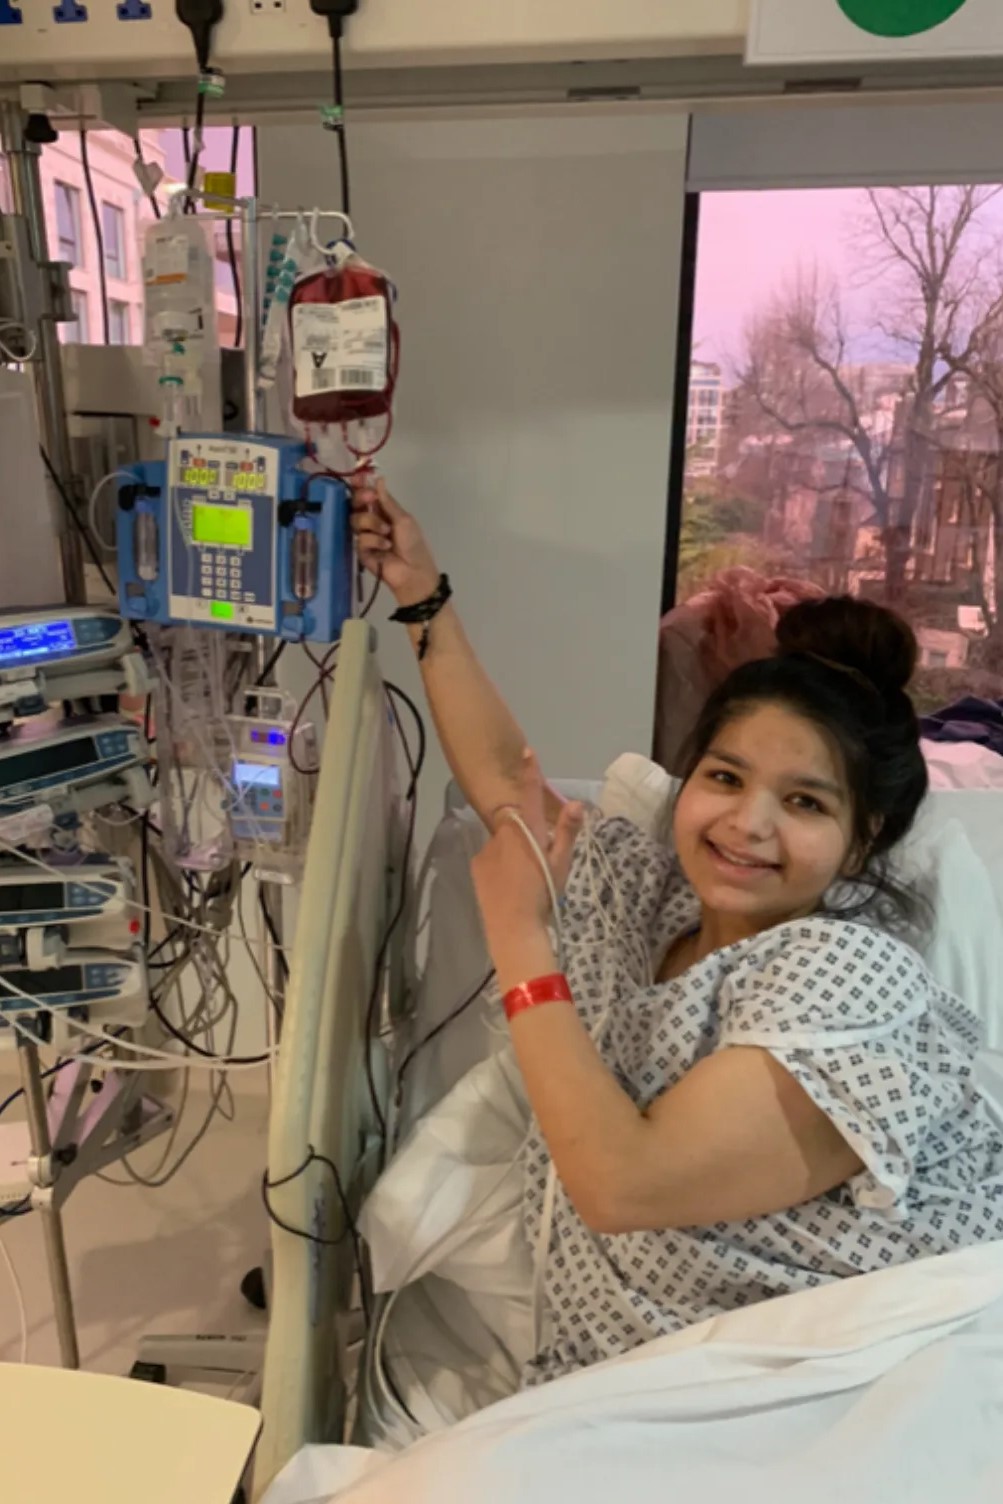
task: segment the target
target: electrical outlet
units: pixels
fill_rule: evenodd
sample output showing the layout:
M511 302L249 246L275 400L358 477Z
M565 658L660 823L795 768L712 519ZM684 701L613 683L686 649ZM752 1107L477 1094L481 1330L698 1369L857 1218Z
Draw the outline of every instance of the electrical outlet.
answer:
M251 13L257 15L284 13L286 9L286 0L250 0Z
M60 4L53 8L52 15L57 24L76 24L86 22L88 18L88 12L86 6L76 3L76 0L60 0Z

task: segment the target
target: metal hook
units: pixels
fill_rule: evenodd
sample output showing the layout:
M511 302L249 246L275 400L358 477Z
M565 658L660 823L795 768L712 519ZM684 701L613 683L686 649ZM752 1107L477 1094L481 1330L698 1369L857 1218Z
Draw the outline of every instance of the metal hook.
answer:
M314 208L311 214L309 225L309 238L311 248L321 256L326 258L330 257L330 246L322 243L319 238L319 221L321 217L338 219L344 227L343 239L354 243L355 234L351 219L345 214L339 211L322 211L318 208Z

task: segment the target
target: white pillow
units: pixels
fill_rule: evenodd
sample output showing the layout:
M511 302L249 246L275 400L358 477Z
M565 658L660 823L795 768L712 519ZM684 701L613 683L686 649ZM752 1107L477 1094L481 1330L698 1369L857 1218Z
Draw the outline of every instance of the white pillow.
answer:
M908 880L924 882L933 907L934 929L923 949L928 966L939 984L955 994L981 1022L988 1049L1003 1050L1003 845L999 851L999 871L990 871L972 843L985 847L987 831L1003 831L1003 793L982 791L975 795L958 791L939 791L929 795L896 864ZM671 801L679 784L657 765L635 754L626 754L609 767L599 803L604 814L626 816L655 839L666 840L671 824Z

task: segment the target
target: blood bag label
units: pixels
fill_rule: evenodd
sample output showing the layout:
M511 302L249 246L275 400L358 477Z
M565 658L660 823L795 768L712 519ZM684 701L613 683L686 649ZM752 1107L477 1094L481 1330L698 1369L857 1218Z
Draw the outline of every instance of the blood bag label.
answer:
M388 378L388 311L385 299L375 296L332 304L299 304L294 307L292 318L295 371L295 396L301 398L340 392L380 392L386 387Z

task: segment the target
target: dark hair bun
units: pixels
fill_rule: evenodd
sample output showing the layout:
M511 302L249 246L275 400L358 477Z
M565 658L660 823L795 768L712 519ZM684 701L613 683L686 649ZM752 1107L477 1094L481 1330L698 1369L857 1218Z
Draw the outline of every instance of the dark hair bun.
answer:
M885 696L904 691L912 678L918 658L917 640L912 629L895 611L848 595L801 603L782 616L776 631L781 656L794 654L814 657L862 675Z

